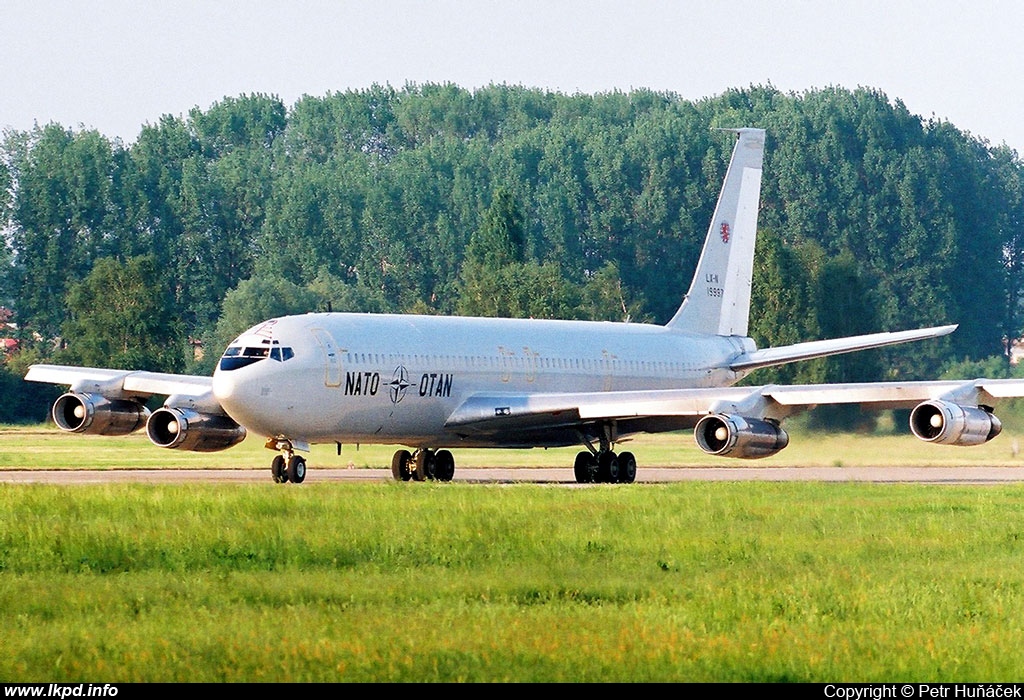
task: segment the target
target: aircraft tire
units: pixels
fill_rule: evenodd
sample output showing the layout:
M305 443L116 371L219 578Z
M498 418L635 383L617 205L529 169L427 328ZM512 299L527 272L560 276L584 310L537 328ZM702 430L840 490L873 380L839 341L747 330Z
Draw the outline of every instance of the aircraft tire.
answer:
M619 480L620 470L618 458L613 451L602 452L599 458L599 476L598 481L602 483L617 483Z
M418 450L414 457L414 467L412 471L412 478L416 481L421 481L432 480L434 477L434 456L432 452L428 450Z
M434 478L445 483L451 481L454 475L455 467L455 460L449 450L440 450L434 456Z
M273 460L271 467L272 476L275 483L284 483L288 481L285 458L281 455L276 455Z
M306 460L302 457L298 455L293 455L288 459L287 474L287 480L293 483L298 484L304 481L306 473Z
M636 475L636 471L637 467L634 455L630 452L625 452L620 454L618 458L619 468L619 483L634 483Z
M582 451L577 454L574 465L574 475L577 483L592 483L594 480L593 476L594 458L588 451Z
M412 477L410 466L412 459L410 452L406 450L397 450L393 456L392 463L392 470L393 478L397 481L409 481Z

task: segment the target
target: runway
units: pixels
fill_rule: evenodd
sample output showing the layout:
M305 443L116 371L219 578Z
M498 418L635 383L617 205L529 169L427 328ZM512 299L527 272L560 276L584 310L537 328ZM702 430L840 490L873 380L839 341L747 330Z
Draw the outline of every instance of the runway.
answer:
M650 484L689 481L743 481L786 482L807 481L942 484L1001 484L1024 483L1024 467L731 467L667 468L651 467L638 469L636 484ZM198 469L155 469L151 470L118 469L114 470L0 470L0 484L34 484L189 483L265 483L274 487L268 470ZM526 483L594 487L609 487L609 485L577 485L571 469L539 468L465 468L457 471L453 480L457 483L506 484ZM309 468L304 485L286 485L301 488L319 483L392 481L389 469L369 469Z

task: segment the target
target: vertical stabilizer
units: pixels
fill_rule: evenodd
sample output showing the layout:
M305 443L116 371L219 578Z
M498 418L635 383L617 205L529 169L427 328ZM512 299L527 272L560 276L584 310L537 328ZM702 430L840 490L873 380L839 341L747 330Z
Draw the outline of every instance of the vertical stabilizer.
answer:
M691 286L679 309L667 325L671 328L697 333L726 336L747 336L751 285L759 203L765 133L763 129L744 128L726 130L737 134L738 138Z

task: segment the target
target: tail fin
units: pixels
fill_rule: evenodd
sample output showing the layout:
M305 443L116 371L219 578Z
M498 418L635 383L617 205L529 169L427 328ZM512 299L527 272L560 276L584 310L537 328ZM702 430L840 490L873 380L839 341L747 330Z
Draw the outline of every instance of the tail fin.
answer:
M738 138L691 286L680 307L667 326L674 329L697 333L726 336L747 336L751 285L759 203L765 133L763 129L744 128L726 130L736 133Z

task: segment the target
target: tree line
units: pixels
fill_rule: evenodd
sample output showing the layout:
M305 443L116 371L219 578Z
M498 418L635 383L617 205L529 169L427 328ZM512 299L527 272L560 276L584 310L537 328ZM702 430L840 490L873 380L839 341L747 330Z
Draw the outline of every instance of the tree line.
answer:
M0 301L13 315L21 352L6 358L0 381L5 390L27 392L16 377L30 361L45 360L166 371L210 372L223 345L247 326L276 314L323 310L526 316L665 322L676 309L693 273L734 142L715 127L758 126L767 133L751 332L760 345L956 322L961 328L947 339L759 372L757 382L924 378L982 361L993 371L1006 371L1005 341L1021 334L1021 266L1024 259L1024 193L1019 155L941 121L923 119L877 90L832 88L795 94L756 86L697 101L645 90L583 96L498 84L472 92L449 83L355 90L301 99L289 108L272 95L243 95L143 126L134 144L55 124L5 133L0 148L0 220L7 244L0 249Z

